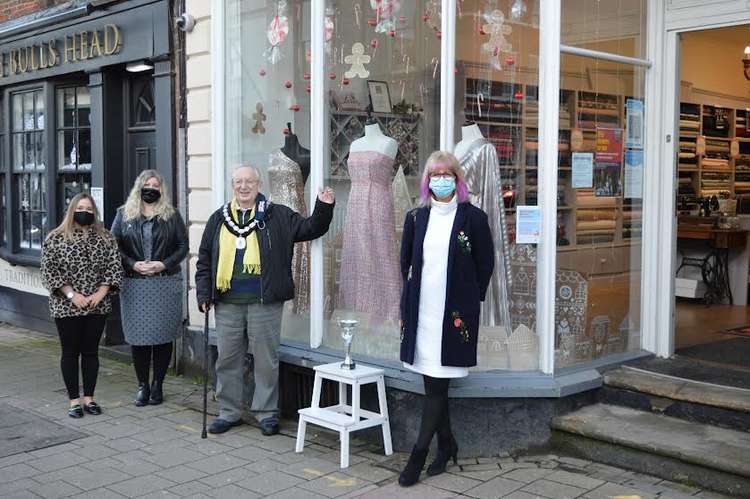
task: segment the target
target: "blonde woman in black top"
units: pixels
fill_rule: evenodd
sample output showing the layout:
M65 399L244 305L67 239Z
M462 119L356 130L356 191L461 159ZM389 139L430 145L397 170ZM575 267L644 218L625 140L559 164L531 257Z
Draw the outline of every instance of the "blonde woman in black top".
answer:
M41 271L43 283L50 293L49 303L51 316L55 319L62 347L61 368L70 401L69 416L75 418L83 417L84 411L93 415L101 414L101 407L93 400L99 367L98 347L107 316L111 311L111 295L119 288L123 273L117 243L114 238L99 221L98 211L93 198L88 193L80 193L71 200L62 223L47 236L42 249ZM81 404L79 388L79 360L83 378L84 396Z

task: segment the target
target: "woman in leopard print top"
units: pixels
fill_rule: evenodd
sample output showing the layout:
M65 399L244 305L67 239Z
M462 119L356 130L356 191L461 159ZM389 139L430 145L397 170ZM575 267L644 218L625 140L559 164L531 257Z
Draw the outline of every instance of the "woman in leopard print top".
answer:
M62 223L47 236L42 249L41 270L43 283L50 293L49 304L50 312L56 323L62 346L61 369L70 399L69 417L80 418L85 412L96 415L101 413L101 407L93 400L99 366L98 348L107 316L111 310L111 296L120 286L123 273L117 242L99 221L98 211L92 197L86 193L80 193L72 199ZM79 357L84 387L84 401L82 406L79 397Z

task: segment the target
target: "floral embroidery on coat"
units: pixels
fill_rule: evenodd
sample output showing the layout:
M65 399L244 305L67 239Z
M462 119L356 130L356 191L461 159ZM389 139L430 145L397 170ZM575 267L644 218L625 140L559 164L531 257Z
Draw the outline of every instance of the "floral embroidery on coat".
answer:
M460 231L457 237L458 244L461 249L463 253L467 254L471 253L471 243L468 236L466 235L464 231Z
M468 328L458 312L452 312L453 324L454 327L459 330L459 333L464 343L468 343L470 340Z

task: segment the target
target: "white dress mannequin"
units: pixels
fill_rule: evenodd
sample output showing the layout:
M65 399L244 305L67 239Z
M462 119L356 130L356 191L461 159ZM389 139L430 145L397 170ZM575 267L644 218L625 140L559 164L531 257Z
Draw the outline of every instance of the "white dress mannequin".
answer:
M398 150L398 142L384 134L378 123L365 125L365 135L350 144L350 152L378 152L395 160Z
M472 125L463 126L461 130L462 132L462 139L455 147L454 153L457 158L462 158L467 152L469 147L474 141L483 137L482 133L477 124L470 124Z

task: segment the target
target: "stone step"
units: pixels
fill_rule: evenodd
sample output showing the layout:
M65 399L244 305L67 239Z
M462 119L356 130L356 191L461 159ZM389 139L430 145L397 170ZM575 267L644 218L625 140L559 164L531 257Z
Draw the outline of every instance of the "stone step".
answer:
M741 497L750 497L750 433L706 425L625 407L603 404L595 404L554 419L552 425L553 430L552 443L559 449L588 459L661 477L665 479L682 482Z
M627 366L606 372L604 376L604 385L599 395L600 402L612 405L620 405L653 412L701 423L714 425L735 430L750 431L750 390L687 379Z

